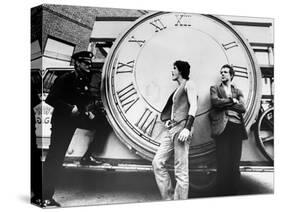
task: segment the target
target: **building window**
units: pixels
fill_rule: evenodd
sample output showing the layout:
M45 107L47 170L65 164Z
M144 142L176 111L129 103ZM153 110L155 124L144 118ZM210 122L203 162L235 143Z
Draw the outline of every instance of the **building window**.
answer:
M42 65L42 69L44 70L50 68L61 68L70 67L71 65L71 57L74 51L74 49L75 45L50 37L48 37L44 51L43 56Z
M74 45L69 44L65 42L60 41L49 37L47 40L47 41L44 52L44 56L53 59L70 62L71 61L71 57L74 51Z
M38 40L36 40L31 43L31 68L33 69L37 69L41 70L42 68L42 54L40 45Z
M32 61L38 59L40 56L41 58L41 46L40 48L39 42L37 39L35 42L34 40L31 44L31 59Z
M252 46L253 49L255 53L257 60L260 65L274 65L273 57L273 48L269 45L266 45L262 46Z

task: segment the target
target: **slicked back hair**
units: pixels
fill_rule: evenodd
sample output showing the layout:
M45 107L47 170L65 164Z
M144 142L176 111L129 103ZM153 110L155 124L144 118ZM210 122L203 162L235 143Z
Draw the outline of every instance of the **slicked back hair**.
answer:
M234 77L235 73L235 72L232 66L228 64L226 64L222 66L221 69L226 68L230 69L229 70L229 71L231 78L231 82Z

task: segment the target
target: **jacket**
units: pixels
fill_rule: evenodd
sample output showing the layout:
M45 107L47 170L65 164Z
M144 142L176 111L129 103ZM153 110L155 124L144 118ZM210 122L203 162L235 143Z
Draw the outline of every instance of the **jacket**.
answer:
M210 93L212 109L209 114L209 116L211 123L212 137L215 137L214 138L219 135L223 132L225 128L229 118L226 111L231 110L235 111L239 114L242 124L242 138L244 139L248 138L244 122L243 116L242 114L246 112L245 105L243 101L243 95L242 91L232 84L231 87L232 99L227 97L224 89L222 84L218 84L220 85L211 86L210 89ZM239 99L239 103L234 104L232 97L233 98Z
M84 78L80 76L75 72L69 72L56 79L50 91L46 100L46 103L52 106L54 109L52 116L52 123L59 121L64 121L68 122L72 117L72 110L75 104L81 113L86 110L87 105L89 105L93 98L88 88L89 86L89 80Z

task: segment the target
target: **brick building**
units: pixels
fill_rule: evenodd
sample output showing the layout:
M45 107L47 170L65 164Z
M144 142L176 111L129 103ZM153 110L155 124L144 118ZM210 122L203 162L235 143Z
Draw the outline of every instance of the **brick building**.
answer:
M135 19L144 14L146 11L121 9L99 8L77 6L55 5L49 5L45 4L31 9L31 41L32 51L31 60L33 69L44 69L52 67L66 67L70 65L70 57L75 52L88 49L91 34L94 23L97 17L128 17Z

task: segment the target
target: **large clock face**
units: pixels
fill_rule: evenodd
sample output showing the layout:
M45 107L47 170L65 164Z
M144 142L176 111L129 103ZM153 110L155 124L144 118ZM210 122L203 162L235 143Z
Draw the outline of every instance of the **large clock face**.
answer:
M191 148L191 156L196 157L206 154L215 149L212 141L208 113L211 107L209 92L210 86L220 82L220 69L223 64L232 64L236 72L233 82L243 91L247 109L245 115L246 125L249 126L256 114L258 108L260 83L260 72L256 66L255 60L249 46L229 24L214 16L194 14L178 13L157 12L138 19L127 31L116 40L107 59L103 72L102 98L105 105L109 120L120 140L145 158L152 159L161 141L162 131L166 129L160 119L160 114L168 98L178 85L172 81L172 73L173 63L177 60L188 61L191 67L190 72L190 77L197 87L199 99L199 105L194 125L194 133Z

